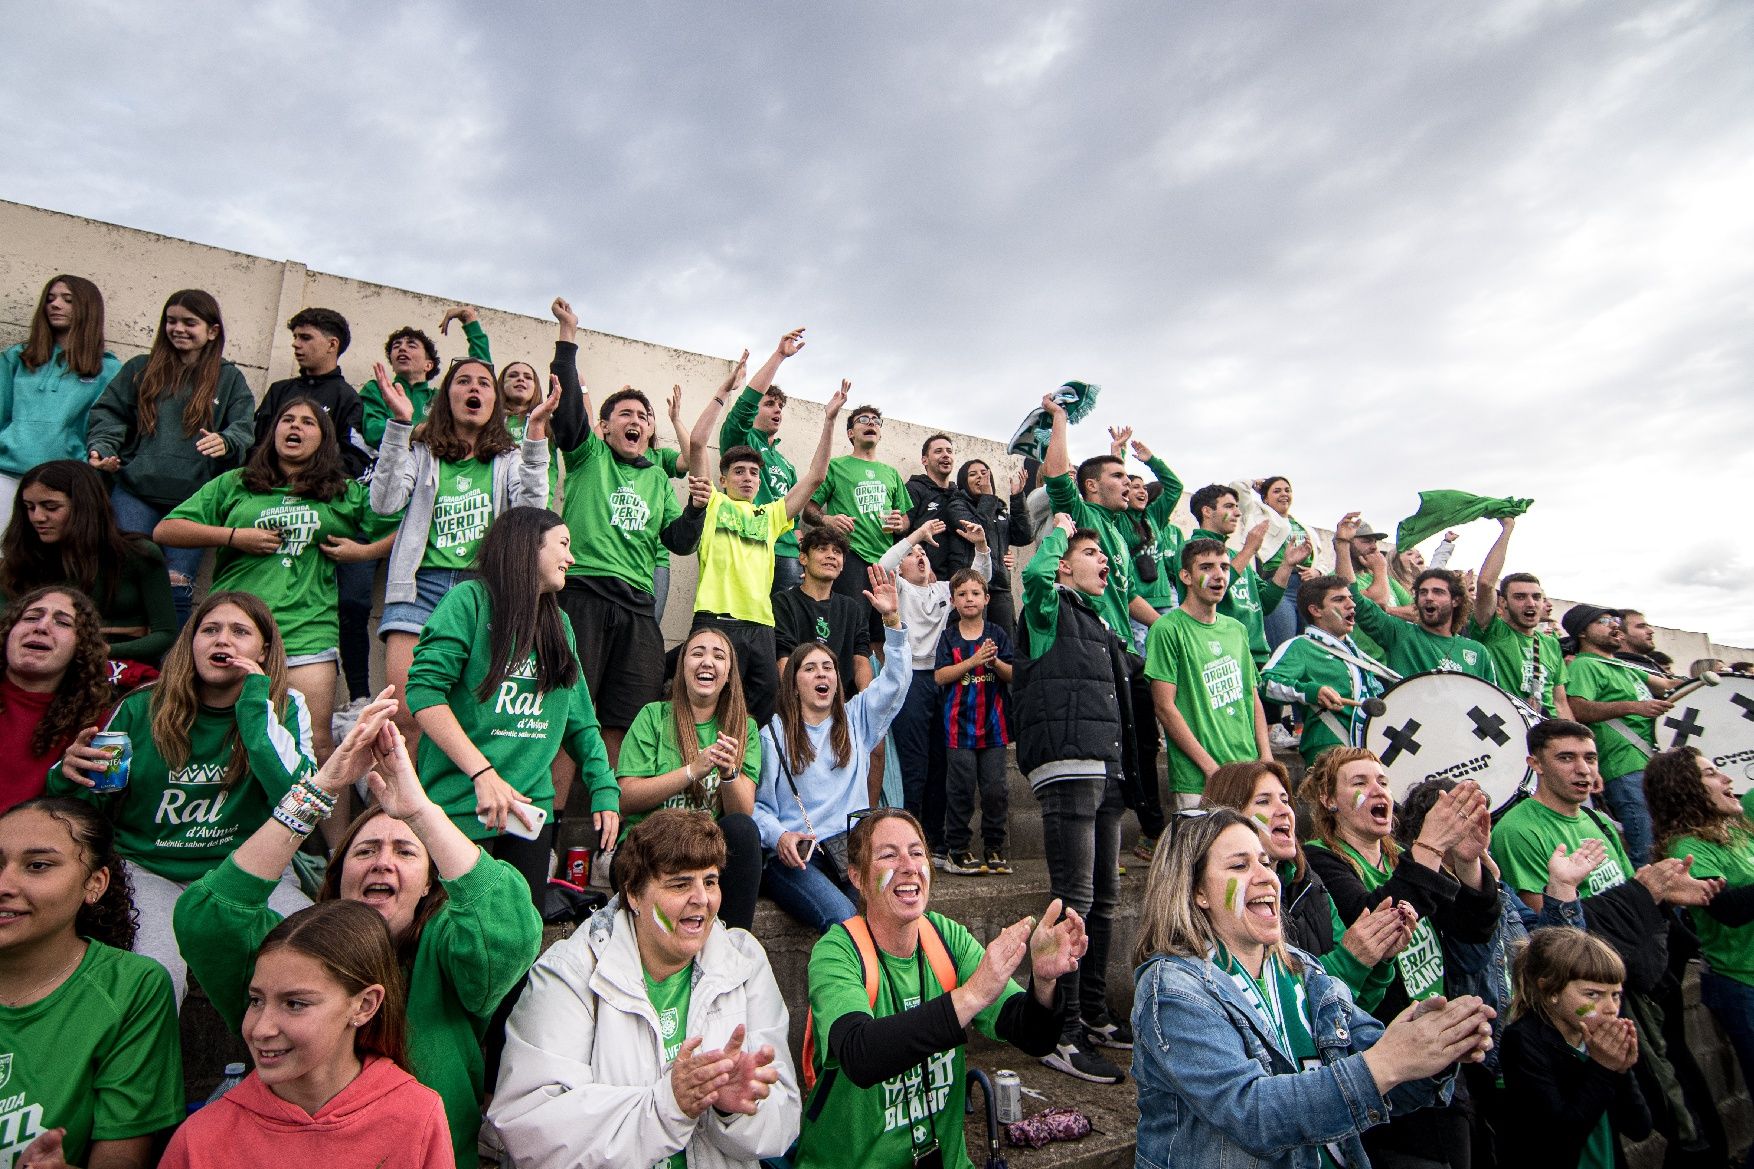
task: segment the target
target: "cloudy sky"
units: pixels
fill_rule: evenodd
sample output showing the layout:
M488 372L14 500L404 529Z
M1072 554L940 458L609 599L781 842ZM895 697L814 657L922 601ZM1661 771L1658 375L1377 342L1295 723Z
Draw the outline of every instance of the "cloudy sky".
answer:
M12 51L0 82L9 145L0 158L0 196L462 300L536 313L564 292L594 328L710 353L765 352L785 327L809 325L812 344L785 380L818 399L843 374L892 414L994 437L1007 437L1032 399L1069 377L1106 387L1075 453L1095 453L1102 424L1127 420L1191 483L1278 472L1294 479L1299 516L1325 526L1350 507L1391 528L1427 487L1536 497L1511 556L1559 596L1641 606L1657 620L1754 646L1754 555L1746 532L1754 430L1754 6L1730 1L1395 3L723 3L362 6L292 1L248 6L190 1L4 6ZM1457 562L1478 563L1495 529L1469 528Z

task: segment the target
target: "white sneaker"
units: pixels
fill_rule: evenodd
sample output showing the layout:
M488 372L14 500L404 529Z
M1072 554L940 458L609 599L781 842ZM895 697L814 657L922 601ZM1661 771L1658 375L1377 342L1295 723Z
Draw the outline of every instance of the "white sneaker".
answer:
M351 700L347 705L335 711L331 721L331 731L333 742L338 745L354 727L363 711L373 700L369 697L362 697Z
M1299 736L1281 723L1275 723L1270 727L1269 736L1270 747L1275 751L1293 751L1298 747Z

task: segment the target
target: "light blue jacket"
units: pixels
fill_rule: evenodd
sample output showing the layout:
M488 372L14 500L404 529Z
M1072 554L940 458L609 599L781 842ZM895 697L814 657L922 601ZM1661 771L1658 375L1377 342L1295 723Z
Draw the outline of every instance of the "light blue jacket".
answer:
M105 351L99 375L83 378L68 368L63 350L57 344L49 361L36 369L27 369L22 362L22 342L0 353L0 474L18 477L43 462L59 459L86 460L87 419L91 408L121 366L119 359Z
M1355 1005L1345 984L1327 975L1312 956L1290 948L1304 968L1303 981L1314 1040L1323 1066L1301 1069L1291 1053L1281 1051L1235 983L1208 960L1158 954L1137 969L1132 1025L1136 1036L1132 1064L1140 1106L1135 1169L1320 1169L1320 1145L1334 1141L1353 1169L1369 1166L1359 1134L1397 1115L1450 1099L1455 1073L1402 1085L1382 1096L1361 1054L1380 1039L1384 1025Z

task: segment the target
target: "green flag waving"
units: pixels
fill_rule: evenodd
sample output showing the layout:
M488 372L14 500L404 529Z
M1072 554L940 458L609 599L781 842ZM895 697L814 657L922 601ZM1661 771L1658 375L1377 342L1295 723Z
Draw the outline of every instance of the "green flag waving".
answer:
M1434 533L1456 527L1478 518L1502 518L1522 515L1534 503L1532 499L1508 497L1499 498L1480 496L1452 489L1419 492L1420 506L1415 514L1401 521L1396 530L1396 549L1410 548Z

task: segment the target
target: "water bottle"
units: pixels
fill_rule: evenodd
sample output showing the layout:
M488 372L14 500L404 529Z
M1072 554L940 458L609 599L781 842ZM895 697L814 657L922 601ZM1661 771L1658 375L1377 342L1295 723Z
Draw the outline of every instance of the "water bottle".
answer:
M223 1077L217 1086L207 1099L206 1103L211 1104L240 1083L247 1071L245 1063L235 1062L226 1064L223 1070Z

